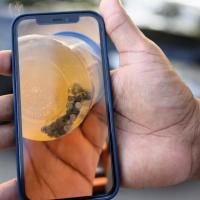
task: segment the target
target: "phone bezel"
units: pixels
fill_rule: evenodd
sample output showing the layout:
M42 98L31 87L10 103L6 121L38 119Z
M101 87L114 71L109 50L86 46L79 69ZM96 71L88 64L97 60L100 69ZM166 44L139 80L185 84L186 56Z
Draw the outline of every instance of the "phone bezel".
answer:
M14 104L14 113L16 137L17 166L17 173L18 187L19 199L27 199L25 192L24 176L23 169L23 146L21 121L20 96L20 89L19 70L18 41L17 43L18 37L18 25L22 20L41 18L44 16L46 17L50 17L62 15L79 16L79 17L84 16L88 16L93 17L97 20L99 27L100 41L101 53L102 57L103 75L104 80L106 105L107 109L108 125L110 141L110 148L112 157L114 185L111 191L107 194L93 196L70 198L71 199L110 199L114 197L118 192L120 183L119 179L119 175L118 158L116 140L115 133L114 118L112 100L111 82L110 78L108 56L107 51L107 47L105 27L103 19L99 14L93 11L73 11L69 12L62 12L40 13L24 14L17 17L14 21L12 25L12 68L13 82ZM69 199L68 197L64 199Z

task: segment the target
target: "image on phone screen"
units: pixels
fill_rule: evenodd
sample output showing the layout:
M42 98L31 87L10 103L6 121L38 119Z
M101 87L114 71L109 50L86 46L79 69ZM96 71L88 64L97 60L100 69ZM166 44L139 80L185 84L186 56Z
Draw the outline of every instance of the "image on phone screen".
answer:
M92 197L99 196L111 193L114 187L113 162L112 155L108 112L105 88L104 70L102 64L100 31L98 22L93 16L87 16L71 17L69 21L58 18L41 18L36 16L23 18L17 23L17 29L18 69L21 122L21 131L23 162L23 170L24 190L25 196L29 199L45 200L81 197Z

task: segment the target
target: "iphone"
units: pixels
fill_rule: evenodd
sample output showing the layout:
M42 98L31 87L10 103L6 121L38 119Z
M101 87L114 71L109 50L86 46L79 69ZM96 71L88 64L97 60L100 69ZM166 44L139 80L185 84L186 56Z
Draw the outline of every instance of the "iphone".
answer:
M15 120L17 151L17 167L19 195L21 199L41 200L64 199L110 199L116 194L119 186L119 181L117 155L113 117L112 101L104 24L102 17L97 13L89 11L76 11L72 12L49 13L27 14L17 17L13 24L12 30L13 44L13 55L12 59Z

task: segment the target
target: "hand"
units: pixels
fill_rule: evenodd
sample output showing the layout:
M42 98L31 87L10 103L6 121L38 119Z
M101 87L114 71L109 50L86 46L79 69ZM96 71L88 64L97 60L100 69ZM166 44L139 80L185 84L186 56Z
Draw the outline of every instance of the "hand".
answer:
M4 149L9 147L13 147L15 144L14 128L13 121L13 96L11 95L6 95L4 96L0 96L0 122L8 122L3 125L0 125L0 149ZM18 199L17 194L17 187L16 178L12 180L7 182L3 184L0 184L0 199L8 200L12 199L14 200ZM8 76L12 75L11 74L11 52L9 51L2 51L4 52L0 52L0 74Z
M112 72L112 83L114 95L114 107L116 119L117 133L122 183L124 186L138 188L165 186L179 183L195 176L198 171L200 154L199 141L199 122L200 116L198 100L194 97L189 89L182 81L173 68L168 60L159 47L143 35L130 19L122 8L118 0L102 0L100 6L100 10L105 20L107 32L116 46L120 56L120 67Z
M25 140L24 147L26 149L24 159L26 168L25 169L25 176L26 178L25 185L32 185L31 190L27 186L27 195L33 199L49 199L71 196L88 196L92 194L93 184L100 155L105 144L108 133L107 132L107 123L101 119L106 119L106 112L103 101L99 101L92 109L80 127L76 129L72 133L54 141L44 142L38 142L29 140ZM6 148L14 146L15 141L13 123L8 123L5 125L0 125L0 149ZM0 117L0 121L12 121L13 117L13 105L12 107L13 98L11 94L6 96L0 96L0 102L1 108ZM0 199L8 200L13 199L17 199L17 188L16 180L12 180L0 185ZM5 51L0 53L0 74L9 75L11 74L11 51ZM77 182L80 182L79 187L77 186ZM81 162L83 158L85 162Z
M95 177L97 165L99 161L99 158L108 135L106 122L102 120L106 118L105 104L101 102L94 106L80 127L76 129L70 134L52 141L46 142L42 142L27 140L25 140L24 148L25 156L24 158L25 162L24 166L26 166L25 171L25 185L27 185L26 192L30 198L34 200L43 199L51 199L82 196L88 196L92 195L93 189L93 182Z

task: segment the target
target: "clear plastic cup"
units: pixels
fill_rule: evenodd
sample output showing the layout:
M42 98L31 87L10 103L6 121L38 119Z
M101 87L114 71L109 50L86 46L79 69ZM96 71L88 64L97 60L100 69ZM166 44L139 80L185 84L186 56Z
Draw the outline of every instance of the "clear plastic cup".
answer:
M23 137L31 140L44 141L53 140L70 133L81 124L94 104L99 101L102 95L103 89L102 71L100 55L100 49L96 43L86 36L73 32L61 32L54 35L43 36L41 35L31 35L20 37L19 42L19 55L21 99Z

